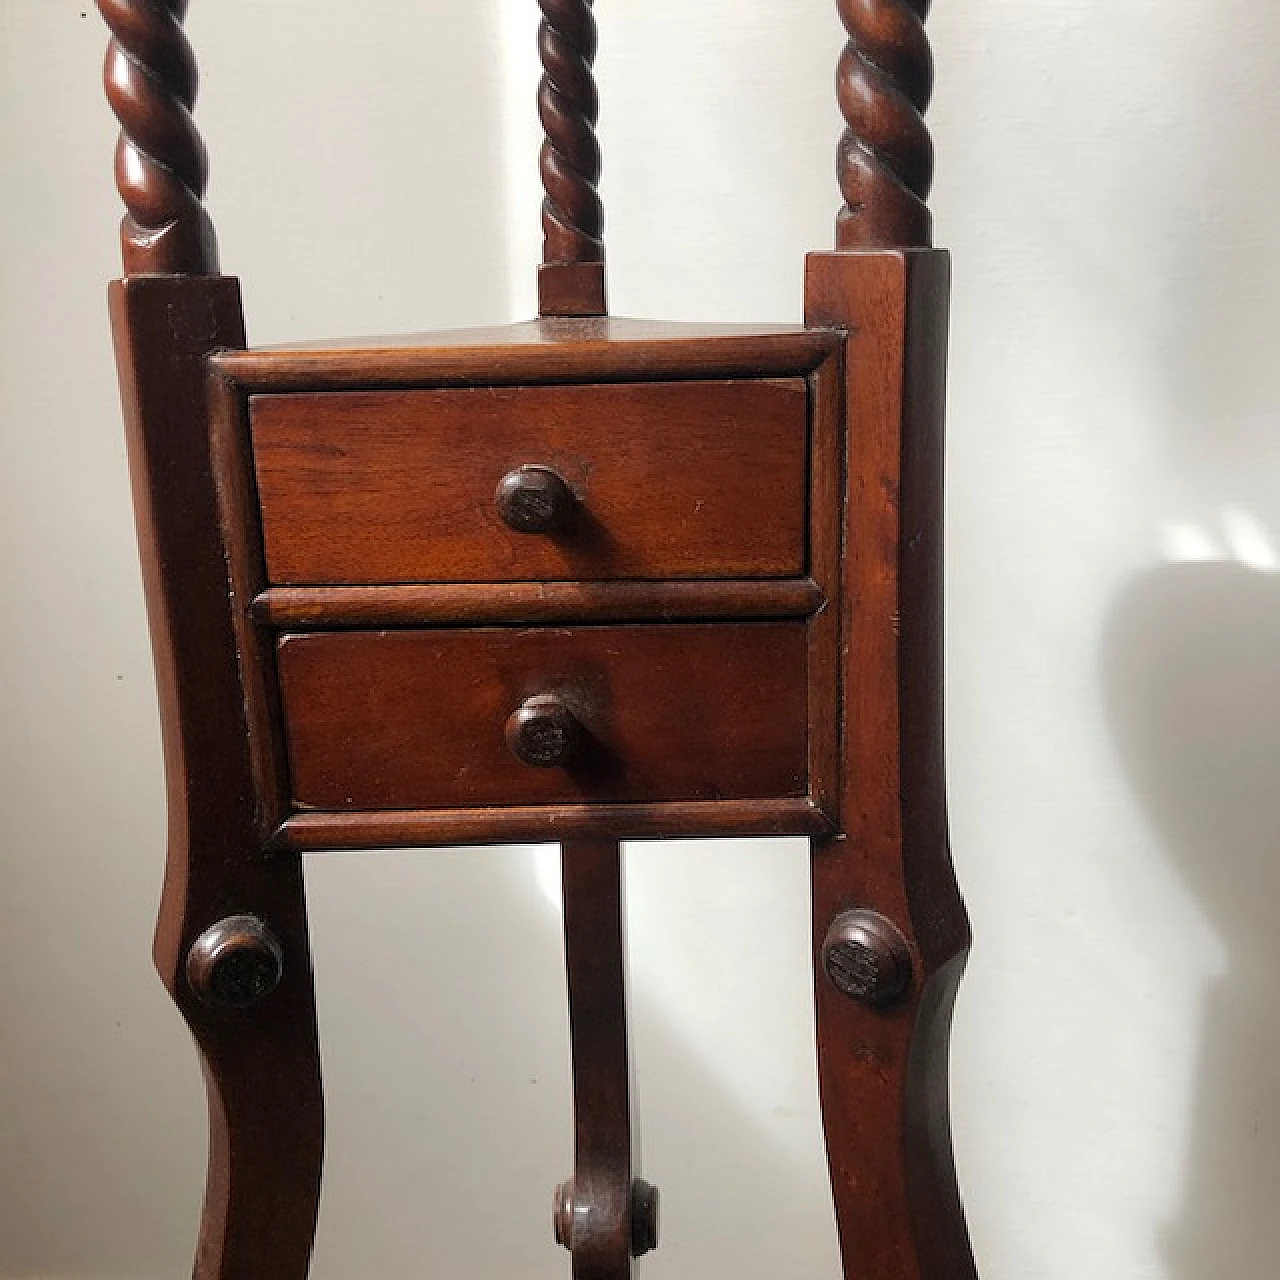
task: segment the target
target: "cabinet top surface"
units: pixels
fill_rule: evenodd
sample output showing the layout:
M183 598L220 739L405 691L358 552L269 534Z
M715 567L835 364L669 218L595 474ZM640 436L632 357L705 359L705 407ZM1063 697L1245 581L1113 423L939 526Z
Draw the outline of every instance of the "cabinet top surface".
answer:
M462 329L398 337L379 337L224 351L212 357L219 372L248 391L384 387L521 384L531 382L626 381L660 378L720 378L792 376L815 369L839 347L843 336L839 331L789 326L708 325L605 318L547 319L493 328Z
M813 333L800 325L720 324L611 317L584 318L544 318L498 326L449 329L399 335L377 335L277 344L253 348L264 353L281 354L296 352L307 354L389 351L400 352L418 349L438 349L555 347L570 344L604 345L617 343L640 344L788 337Z

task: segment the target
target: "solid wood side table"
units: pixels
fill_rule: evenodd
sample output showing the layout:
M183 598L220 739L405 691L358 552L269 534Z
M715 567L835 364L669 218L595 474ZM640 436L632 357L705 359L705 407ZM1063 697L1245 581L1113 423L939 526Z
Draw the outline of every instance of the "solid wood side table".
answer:
M206 156L191 119L197 72L181 26L187 0L97 0L113 34L105 82L123 129L117 160L126 273L110 297L164 731L171 843L155 948L158 969L199 1044L210 1094L211 1144L197 1280L303 1280L309 1265L321 1176L323 1103L301 865L304 852L550 839L561 843L576 1132L574 1176L556 1191L554 1221L577 1280L621 1280L657 1241L657 1194L635 1167L630 1110L619 841L647 837L804 834L812 838L814 953L821 1101L846 1280L965 1280L975 1274L953 1171L946 1086L950 1014L970 940L946 845L941 692L941 480L948 257L930 247L931 143L922 118L933 81L922 0L838 0L849 38L837 79L847 129L840 147L838 250L808 257L805 327L756 330L607 319L591 0L541 0L545 262L540 271L541 318L528 324L383 342L248 349L237 280L219 274L213 229L203 206Z

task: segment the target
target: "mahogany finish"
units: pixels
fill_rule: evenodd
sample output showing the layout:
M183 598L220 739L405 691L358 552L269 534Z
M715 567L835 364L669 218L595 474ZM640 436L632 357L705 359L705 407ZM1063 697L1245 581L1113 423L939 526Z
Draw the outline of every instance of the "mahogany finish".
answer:
M889 1006L901 999L908 991L912 981L912 960L909 944L894 924L876 912L863 909L846 912L836 918L828 930L822 949L823 970L834 986L846 996L873 1006Z
M318 1201L324 1118L301 855L335 850L561 840L575 1115L575 1172L556 1192L555 1236L571 1249L573 1280L631 1280L633 1259L657 1244L657 1193L637 1169L627 1025L621 840L784 833L812 836L813 956L821 1101L845 1280L976 1280L951 1154L947 1072L950 1019L970 939L947 848L942 712L941 607L942 435L949 263L929 247L932 146L923 119L933 82L923 0L836 0L850 41L840 61L839 250L808 259L805 329L673 325L607 318L591 0L542 0L544 234L539 320L503 328L246 351L237 281L218 277L213 232L202 204L207 164L192 121L196 68L181 28L186 0L98 0L112 33L106 88L123 128L118 163L126 273L110 298L164 733L171 838L155 951L159 972L196 1038L209 1088L211 1143L195 1280L305 1280Z
M375 587L276 587L260 592L249 607L254 621L281 628L393 627L416 623L456 624L553 622L569 617L582 621L631 621L730 618L805 618L817 612L825 601L823 590L811 577L754 581L604 582L538 582L491 584L417 584Z
M848 528L842 601L843 750L841 832L813 844L814 953L820 1087L837 1218L847 1275L913 1280L971 1280L976 1275L956 1182L951 1146L947 1083L951 1012L969 948L968 921L955 884L947 840L942 713L942 443L949 261L944 252L924 251L810 255L806 279L806 317L813 325L846 326ZM916 981L908 997L887 1011L849 1000L825 975L821 948L834 919L852 909L872 909L891 922L909 942Z
M838 181L846 202L838 221L838 245L843 250L931 245L931 217L926 203L933 179L933 144L923 117L933 91L933 57L923 24L932 0L837 0L838 11L850 38L838 67L837 97L847 125L838 153Z
M632 1136L632 1088L627 1016L622 851L617 841L573 841L563 845L562 870L566 964L571 1034L575 1125L574 1177L556 1191L552 1234L572 1252L572 1280L630 1280L634 1238L634 1185L638 1155Z
M680 323L600 317L592 318L548 318L500 327L456 330L217 353L210 358L211 366L245 392L397 390L412 386L467 387L788 377L810 372L842 351L843 339L837 332L783 326L765 329L757 326Z
M597 188L601 171L601 154L595 131L600 103L592 68L597 48L597 30L591 0L538 0L543 16L537 40L544 71L538 94L539 112L546 135L539 162L546 195L543 205L544 263L539 274L540 310L543 316L601 316L607 311L603 236L604 214Z
M537 628L525 630L420 630L286 635L279 644L279 667L294 803L299 809L344 810L462 808L589 801L619 803L795 797L807 794L806 634L803 622ZM564 768L532 767L513 756L506 735L508 721L528 700L553 694L577 722L580 744Z
M284 954L279 941L263 921L254 916L241 915L227 918L210 927L195 940L188 954L186 968L188 982L198 997L208 1005L225 1009L244 1009L261 1002L276 990L283 976Z
M567 700L559 694L538 694L524 700L508 718L504 730L509 750L520 763L537 768L570 770L581 763L590 750L589 734Z
M547 535L567 531L579 509L576 496L563 477L549 467L525 465L508 472L499 483L495 498L499 515L508 528L517 533Z
M249 403L251 442L269 582L282 584L473 583L565 580L795 577L805 573L808 389L803 378L780 380L604 384L251 396ZM531 466L551 469L573 493L544 534L512 531L510 508L494 494L515 469Z
M98 0L98 7L111 30L104 77L107 96L122 126L116 157L116 182L128 211L121 228L125 271L134 274L214 274L219 267L214 230L203 205L208 169L204 144L191 118L199 80L194 55L181 26L189 0Z
M154 952L159 974L195 1036L209 1093L210 1139L208 1175L195 1272L196 1280L301 1280L307 1273L318 1203L323 1136L323 1102L301 863L298 857L263 857L268 836L245 722L245 699L227 583L226 544L215 498L208 452L207 353L244 343L239 291L234 279L132 278L111 286L111 308L163 732L169 815L169 850ZM228 917L249 915L267 924L284 956L281 983L269 997L245 1010L227 1010L208 1003L189 981L187 961L202 934Z
M285 819L269 842L269 848L297 852L499 844L522 844L574 839L683 837L694 834L712 837L827 834L832 830L832 818L810 797L772 799L695 801L631 804L570 803L476 809L394 810L347 812L296 812Z

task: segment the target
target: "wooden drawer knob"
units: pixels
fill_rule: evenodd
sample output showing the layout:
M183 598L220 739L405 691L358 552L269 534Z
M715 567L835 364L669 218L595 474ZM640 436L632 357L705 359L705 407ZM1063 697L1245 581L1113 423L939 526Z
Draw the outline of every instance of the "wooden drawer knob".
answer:
M579 752L582 736L581 725L570 709L556 695L538 695L527 700L508 718L505 731L509 749L522 763L537 768L564 768L571 764Z
M496 501L501 518L512 531L525 534L549 534L563 529L571 520L576 504L576 497L565 481L554 470L539 466L525 466L508 473L500 482L496 495Z
M248 1008L269 996L278 986L283 975L283 950L278 940L259 918L242 914L227 918L210 927L197 938L188 955L186 969L190 985L202 1002L218 1008L233 1009Z

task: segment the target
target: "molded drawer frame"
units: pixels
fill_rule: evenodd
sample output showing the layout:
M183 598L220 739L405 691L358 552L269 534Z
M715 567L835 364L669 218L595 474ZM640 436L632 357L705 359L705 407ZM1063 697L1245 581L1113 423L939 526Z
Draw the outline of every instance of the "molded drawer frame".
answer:
M300 851L514 842L616 836L645 837L826 833L836 826L840 710L838 568L844 504L844 395L842 335L833 331L789 330L698 339L565 344L564 350L502 348L500 359L487 343L387 350L227 351L211 359L214 475L225 529L254 771L270 847ZM250 398L260 394L420 390L436 388L731 379L805 378L809 391L804 573L777 579L558 581L271 586L268 581L249 423ZM275 649L283 632L534 624L803 619L806 629L807 784L802 795L609 803L592 800L432 809L311 809L294 804Z

